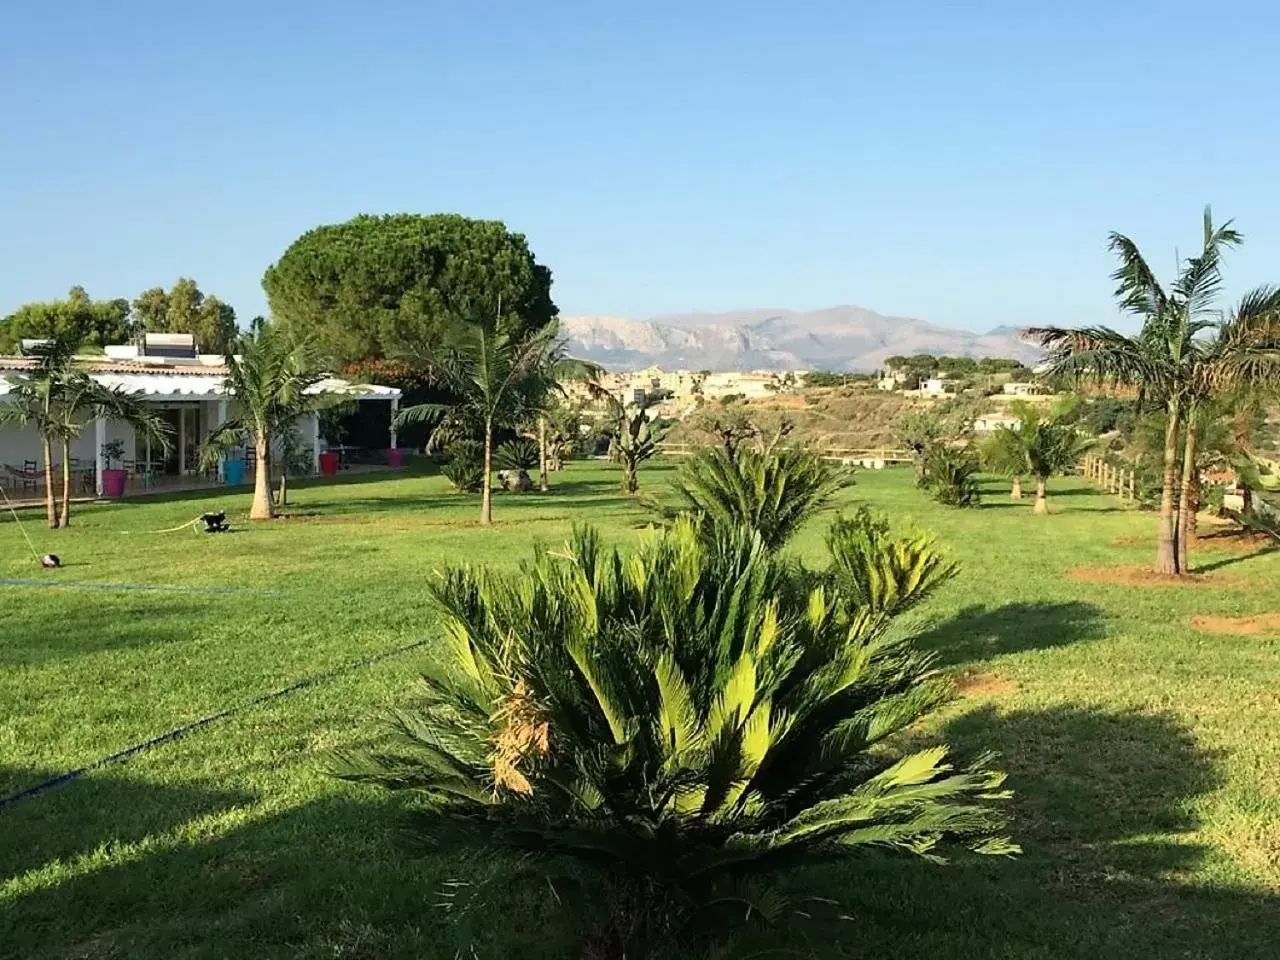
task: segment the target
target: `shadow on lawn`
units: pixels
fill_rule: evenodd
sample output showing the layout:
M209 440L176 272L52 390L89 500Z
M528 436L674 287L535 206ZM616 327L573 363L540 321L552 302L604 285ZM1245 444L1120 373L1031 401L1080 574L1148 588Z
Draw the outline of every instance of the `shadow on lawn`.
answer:
M815 957L940 958L944 960L999 958L1208 958L1234 960L1275 957L1274 944L1280 941L1280 899L1225 889L1189 885L1188 872L1203 860L1207 850L1182 838L1197 826L1191 801L1221 784L1214 758L1172 717L1131 712L1114 713L1066 706L1043 711L1017 711L1003 715L988 707L955 720L946 733L961 757L996 748L1013 790L1011 832L1025 852L1013 860L964 859L939 869L897 858L875 857L857 866L825 868L802 877L796 885L802 892L836 898L850 919L792 932L782 940L812 944Z
M56 615L51 615L52 603L23 604L20 598L38 595L46 599L55 591L34 587L0 587L0 599L13 598L14 607L0 617L0 632L6 639L0 646L0 667L14 667L138 646L187 642L192 639L189 614L198 608L206 610L210 600L226 600L228 613L234 610L238 596L214 594L202 595L196 600L183 602L150 592L119 593L108 590L78 590L71 587L57 590Z
M211 791L196 787L169 787L128 780L118 770L97 772L19 801L0 812L0 880L11 878L55 860L65 860L109 846L133 842L194 819L252 802L256 798L243 792ZM65 772L0 767L0 783L6 784L3 793L17 793Z
M1103 636L1102 609L1086 602L1060 602L1011 603L996 607L975 604L965 608L948 620L934 625L919 636L917 642L925 649L936 650L944 664L951 665L987 659L1003 654L1060 646Z
M1009 774L1011 833L1026 849L1017 859L965 859L941 868L910 857L868 854L840 865L809 870L793 878L794 893L835 899L848 918L789 922L753 937L743 956L774 950L826 960L873 956L890 960L985 960L992 957L1152 960L1173 956L1228 960L1272 959L1280 933L1280 900L1188 885L1186 878L1206 852L1184 838L1196 825L1193 800L1221 783L1214 761L1172 717L1131 712L1115 713L1066 706L1043 711L976 711L953 721L946 734L962 758L995 748ZM77 955L87 943L103 957L241 956L451 958L461 944L439 897L445 880L489 875L496 865L481 856L470 862L410 857L399 843L400 807L396 799L355 787L339 794L264 816L208 840L193 832L173 847L156 846L132 859L13 894L0 921L0 942L12 943L25 958ZM570 927L549 913L546 889L528 882L508 885L478 926L477 957L574 958ZM27 821L26 828L69 829L78 837L82 805L112 799L88 793L76 798L72 784L43 822ZM116 784L118 804L160 810L176 796L165 788ZM156 819L154 830L239 801L212 794L179 799L185 811Z

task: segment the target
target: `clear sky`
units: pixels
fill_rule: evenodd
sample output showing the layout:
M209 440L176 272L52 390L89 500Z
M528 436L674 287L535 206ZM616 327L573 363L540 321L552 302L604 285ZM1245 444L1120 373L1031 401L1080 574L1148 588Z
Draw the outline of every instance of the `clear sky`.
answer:
M236 306L242 321L265 309L261 274L303 230L364 212L452 212L507 221L552 269L562 312L643 316L672 311L856 304L978 330L1001 324L1113 321L1105 232L1130 232L1163 269L1196 244L1201 205L1235 218L1247 239L1229 266L1230 292L1280 277L1280 3L1112 0L929 2L529 2L65 2L13 2L0 5L0 313L82 283L94 297L128 296L186 274Z

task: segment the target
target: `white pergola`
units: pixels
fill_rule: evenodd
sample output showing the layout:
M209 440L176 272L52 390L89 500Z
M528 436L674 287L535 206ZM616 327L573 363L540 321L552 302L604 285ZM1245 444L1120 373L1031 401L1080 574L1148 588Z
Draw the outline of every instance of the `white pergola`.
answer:
M149 403L217 401L216 416L209 429L215 429L227 421L229 401L234 397L226 388L226 378L216 373L173 373L159 369L154 372L90 372L93 379L109 388L124 391ZM315 384L306 392L313 395L329 394L346 396L355 401L375 400L391 403L390 445L394 448L397 443L396 418L402 393L399 389L375 384L359 384L329 376ZM95 471L96 490L100 496L103 489L103 471L107 468L102 446L106 443L107 420L97 419L94 423ZM320 418L318 412L310 415L313 452L313 470L319 471L320 441ZM186 472L186 417L179 417L179 473ZM0 377L0 403L9 391L9 384ZM151 454L148 439L146 455L149 463ZM219 479L224 469L219 465Z

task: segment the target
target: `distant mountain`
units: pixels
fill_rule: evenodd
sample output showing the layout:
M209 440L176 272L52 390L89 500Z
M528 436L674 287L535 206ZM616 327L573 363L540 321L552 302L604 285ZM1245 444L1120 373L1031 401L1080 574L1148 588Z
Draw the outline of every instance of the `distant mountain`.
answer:
M666 369L871 371L880 367L888 356L922 353L971 356L1013 357L1031 364L1042 358L1041 350L1018 339L1015 328L999 327L985 334L938 326L917 319L885 316L856 306L839 306L815 311L764 310L666 315L642 321L619 317L595 316L561 317L561 325L574 355L601 363L611 369L635 369L656 365Z

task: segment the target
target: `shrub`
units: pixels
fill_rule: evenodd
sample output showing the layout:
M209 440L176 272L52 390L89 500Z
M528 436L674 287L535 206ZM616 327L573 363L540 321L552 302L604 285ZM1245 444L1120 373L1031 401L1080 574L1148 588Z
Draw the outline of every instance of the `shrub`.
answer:
M440 471L450 481L455 492L470 493L477 492L482 488L484 471L483 462L483 445L477 441L466 439L451 442L447 449L449 458Z
M936 502L961 508L978 506L980 502L980 492L977 482L978 462L967 448L955 447L945 443L934 443L924 457L921 485Z
M774 550L785 544L804 522L821 510L841 488L853 481L849 470L828 464L818 454L797 448L765 453L743 446L731 456L724 447L704 448L682 463L675 483L681 510L688 513L704 532L741 526L759 534L766 547Z
M952 570L926 546L906 549L917 561L901 564L886 533L834 527L830 539L847 570L813 572L773 554L759 537L737 529L708 540L686 519L627 555L602 549L594 532L579 529L563 551L539 550L517 576L454 567L430 587L441 614L441 646L427 662L419 704L390 718L390 737L372 754L345 757L340 776L420 793L427 803L411 816L413 840L439 852L505 848L555 893L547 902L580 906L586 956L669 957L716 945L749 920L776 917L788 904L770 880L786 869L875 847L931 857L952 846L988 854L1015 852L992 801L1006 796L988 755L955 769L944 746L891 746L889 739L949 699L950 683L900 632L888 629L894 613L929 594ZM484 884L453 904L455 916L478 915L486 906ZM893 581L891 589L850 591L849 578L865 584L882 575Z
M535 442L525 438L518 438L503 443L497 447L494 453L494 462L498 469L513 471L530 471L538 468L540 464L539 448Z

